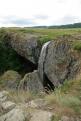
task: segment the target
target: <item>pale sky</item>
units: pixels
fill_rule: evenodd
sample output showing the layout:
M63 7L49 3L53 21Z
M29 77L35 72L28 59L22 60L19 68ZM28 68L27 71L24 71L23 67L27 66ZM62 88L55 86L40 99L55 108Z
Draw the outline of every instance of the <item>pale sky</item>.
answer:
M81 22L81 0L0 0L0 27L20 26L21 27L28 26L32 26L51 25L56 25L67 24Z

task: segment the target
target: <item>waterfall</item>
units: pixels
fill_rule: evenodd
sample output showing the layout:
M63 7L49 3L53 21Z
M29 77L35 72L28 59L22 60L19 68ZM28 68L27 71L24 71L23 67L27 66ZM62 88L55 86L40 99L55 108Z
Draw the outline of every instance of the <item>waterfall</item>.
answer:
M50 41L48 42L47 42L43 45L39 59L38 65L38 69L39 75L41 79L41 80L43 84L43 79L44 69L45 57L46 59L47 52L46 52L49 44L50 44L51 41Z

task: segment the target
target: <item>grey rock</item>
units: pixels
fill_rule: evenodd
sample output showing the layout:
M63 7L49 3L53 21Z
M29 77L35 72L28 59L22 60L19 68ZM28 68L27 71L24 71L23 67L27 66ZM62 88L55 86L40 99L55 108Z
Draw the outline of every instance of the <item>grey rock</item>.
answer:
M27 117L26 117L25 113L22 109L18 108L15 108L13 109L7 113L1 116L0 117L0 121L28 121Z
M39 63L38 62L38 60L40 53L41 49L41 45L39 39L40 38L36 35L30 34L26 34L22 33L24 34L13 33L9 33L8 37L9 35L9 42L11 46L17 53L23 57L24 57L31 62L35 64Z
M51 121L53 114L50 112L45 111L41 110L36 110L38 111L34 111L31 115L31 117L30 121Z
M26 90L30 92L37 93L43 91L43 86L38 75L38 71L34 71L34 72L26 74L22 80L20 81L19 88L20 90L24 89L22 90Z
M26 106L26 107L37 108L41 108L47 105L47 102L43 99L37 99L33 100L27 103Z
M16 105L16 104L10 101L5 101L7 102L3 102L1 105L1 109L2 107L3 112L7 112L13 109Z
M49 88L52 87L52 88L56 87L60 84L61 84L66 80L67 80L71 79L76 78L76 77L80 71L80 67L81 61L79 52L75 52L77 51L72 48L72 41L65 39L67 38L63 39L62 37L62 40L57 40L48 42L43 46L39 60L38 69L39 77L41 78L41 82L42 82L44 86L48 86Z
M9 93L6 91L1 91L0 94L0 103L1 103L7 100Z

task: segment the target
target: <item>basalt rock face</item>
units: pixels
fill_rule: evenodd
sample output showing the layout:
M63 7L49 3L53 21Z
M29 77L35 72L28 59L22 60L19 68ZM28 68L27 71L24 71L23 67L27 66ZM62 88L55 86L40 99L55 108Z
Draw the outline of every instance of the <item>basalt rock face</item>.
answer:
M23 57L24 57L28 60L34 64L37 64L38 62L39 57L41 49L41 44L39 40L39 37L35 35L30 34L26 34L12 33L8 33L8 35L7 35L9 39L9 43L14 50L20 55Z
M38 70L39 74L39 75L44 86L47 86L49 88L55 89L53 88L56 87L60 84L61 84L66 80L67 80L71 79L76 78L76 77L80 71L81 65L81 56L80 52L79 52L76 50L74 50L73 45L74 41L73 40L71 41L66 38L61 38L63 39L48 42L43 46L39 60Z

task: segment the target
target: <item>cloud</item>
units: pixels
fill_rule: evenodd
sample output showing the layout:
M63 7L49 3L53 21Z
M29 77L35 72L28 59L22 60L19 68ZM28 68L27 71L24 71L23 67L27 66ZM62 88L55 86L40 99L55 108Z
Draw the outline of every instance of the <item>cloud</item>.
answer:
M29 26L39 26L44 25L42 26L47 25L59 25L68 24L80 22L81 18L77 17L79 16L73 16L68 14L64 16L59 18L60 19L56 19L52 18L52 20L50 17L43 15L35 15L31 18L23 18L15 16L7 16L0 18L0 26L2 24L4 26L19 26L17 27L22 26L20 27Z
M61 18L54 20L56 19L52 20L51 25L60 25L71 24L81 22L81 18L77 17L79 16L73 16L68 14L62 17L59 17Z
M65 16L63 18L62 17L60 21L61 23L62 24L69 24L79 22L80 20L78 17L78 16L67 15Z
M7 17L2 17L4 18L0 19L0 23L5 24L3 25L12 24L15 26L28 26L31 25L29 26L36 24L34 20L34 19L27 18L29 19L25 18L20 18L16 16L5 16Z
M20 26L18 25L22 26L27 25L32 25L36 23L34 21L30 19L26 19L20 18L21 19L17 18L19 19L11 20L10 23Z
M0 27L3 26L27 26L44 25L49 25L64 24L76 22L80 22L81 20L81 12L80 14L81 8L81 0L1 0L0 3Z
M57 0L58 3L65 3L67 1L63 0Z
M48 15L38 14L39 15L35 15L34 18L36 19L40 19L45 20L49 18L49 16Z
M32 26L43 25L44 21L46 24L46 21L49 17L45 15L37 14L39 15L33 15L32 18L28 18L13 16L7 16L1 17L0 22L0 24L3 24L3 26L6 25L21 26L21 27L26 26ZM40 25L40 23L41 23L41 24Z

